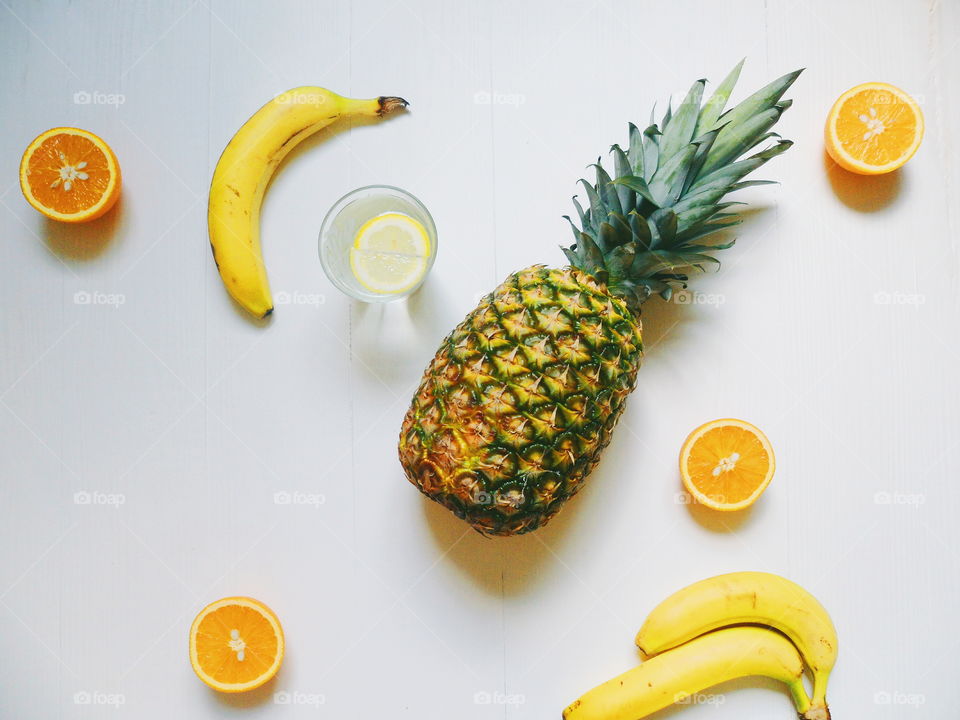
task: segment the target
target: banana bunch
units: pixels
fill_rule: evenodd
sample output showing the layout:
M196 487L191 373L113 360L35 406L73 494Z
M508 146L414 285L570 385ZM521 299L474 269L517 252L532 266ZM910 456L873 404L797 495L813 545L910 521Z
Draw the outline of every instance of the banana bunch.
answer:
M676 592L653 610L637 634L636 644L648 659L639 666L591 690L564 710L563 720L637 720L723 682L752 675L768 676L787 685L802 720L830 720L830 713L825 698L828 678L837 656L837 633L825 609L811 594L797 584L776 575L759 572L738 572L706 579ZM813 698L809 696L803 684L804 663L813 673Z
M283 158L300 142L338 120L352 118L380 118L405 108L408 103L401 98L383 96L371 99L355 99L343 97L321 87L298 87L278 95L257 111L237 132L222 153L214 172L209 193L208 212L209 237L215 261L226 289L241 306L258 319L272 313L273 304L259 238L260 208L268 182Z

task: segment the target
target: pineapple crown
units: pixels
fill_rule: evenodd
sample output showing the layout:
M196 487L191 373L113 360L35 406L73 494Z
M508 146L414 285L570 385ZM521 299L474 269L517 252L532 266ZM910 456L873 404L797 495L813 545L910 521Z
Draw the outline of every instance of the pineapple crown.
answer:
M604 283L634 311L654 293L668 300L676 287L685 288L691 268L703 271L706 264L720 265L712 253L733 246L733 242L711 242L713 234L740 222L738 214L727 209L744 203L720 202L727 193L771 181L745 181L741 179L793 145L770 130L793 101L780 99L803 70L794 71L775 80L728 111L722 112L738 79L743 60L728 75L707 102L701 103L706 80L697 80L675 112L669 105L660 126L653 121L643 132L630 122L628 150L612 145L616 178L612 179L597 159L595 185L581 179L589 202L585 211L575 196L573 200L580 222L580 228L568 217L576 242L563 250L570 263ZM771 146L740 161L741 156L771 138L775 140Z

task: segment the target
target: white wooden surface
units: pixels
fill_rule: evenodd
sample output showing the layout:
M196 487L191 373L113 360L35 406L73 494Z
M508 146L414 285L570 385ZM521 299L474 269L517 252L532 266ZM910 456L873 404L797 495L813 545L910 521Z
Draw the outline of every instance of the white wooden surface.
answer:
M0 714L3 718L184 717L555 717L576 695L638 662L631 638L648 609L678 587L714 573L751 568L780 572L809 587L831 611L842 641L830 696L835 718L955 718L960 588L958 229L960 6L945 0L732 0L728 2L231 2L39 2L0 0L0 79L2 123L0 204ZM747 55L739 96L778 74L805 65L780 128L797 146L764 173L783 184L743 192L752 209L720 273L696 280L714 304L651 305L645 317L649 357L620 429L586 491L545 531L516 539L484 540L404 482L394 446L407 399L438 342L484 292L512 270L534 262L560 263L570 196L585 165L625 137L626 121L646 122L651 105L703 76L716 80ZM294 298L261 327L237 313L221 286L207 245L204 202L213 164L238 124L274 93L301 84L320 84L351 95L401 94L413 103L409 116L312 140L285 162L266 199L262 232L274 291ZM407 304L366 308L338 296L322 275L314 243L323 213L342 192L367 183L396 183L420 196L436 216L442 250L425 288ZM21 199L15 174L21 151L37 133L57 124L88 127L112 143L124 168L124 195L118 210L94 225L70 228L47 222ZM750 514L724 520L677 502L676 453L688 430L706 419L733 415L751 419L769 431L780 461L775 482ZM276 609L287 631L288 655L277 681L252 695L228 699L206 689L193 675L186 656L188 622L206 602L229 593L255 595ZM877 79L900 85L922 100L928 133L917 157L898 175L873 180L852 178L824 161L820 128L833 98L852 84ZM771 683L749 681L662 718L791 718L789 699ZM275 502L286 491L303 504Z

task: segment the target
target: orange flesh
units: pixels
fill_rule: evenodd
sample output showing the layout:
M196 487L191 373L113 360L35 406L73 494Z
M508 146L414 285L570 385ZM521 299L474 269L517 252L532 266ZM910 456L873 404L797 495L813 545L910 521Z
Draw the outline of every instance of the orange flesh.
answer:
M107 159L103 151L86 137L69 134L57 134L43 141L30 156L27 167L29 186L34 197L39 203L60 213L72 214L94 206L99 202L108 188L111 176ZM74 178L67 187L67 180L62 176L61 168L76 167L82 163L87 163L76 171L87 174L86 179Z
M722 504L734 504L745 501L765 482L772 460L755 434L743 428L735 426L724 426L708 430L696 441L691 449L687 463L690 479L701 492L715 502ZM733 469L721 471L715 475L715 470L723 465L724 460L732 457L734 453L738 454Z
M887 90L875 89L865 89L853 95L844 102L835 123L837 137L844 150L852 156L869 165L883 166L897 161L910 149L918 132L918 119L912 107ZM875 131L883 127L881 132Z
M200 622L196 636L197 658L202 669L217 681L227 684L240 684L252 681L266 673L274 663L279 650L278 639L271 624L262 614L251 608L233 605L228 605L211 612ZM238 659L240 655L231 645L234 629L245 644L242 661Z

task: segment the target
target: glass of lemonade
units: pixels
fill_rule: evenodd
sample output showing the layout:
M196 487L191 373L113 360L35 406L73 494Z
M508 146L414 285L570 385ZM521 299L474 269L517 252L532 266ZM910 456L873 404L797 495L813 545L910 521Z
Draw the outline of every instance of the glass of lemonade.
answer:
M425 206L414 196L400 188L383 185L370 185L353 190L335 203L323 220L319 238L319 254L324 272L335 286L350 297L366 302L388 302L408 296L419 288L434 263L437 249L437 235L434 221Z

